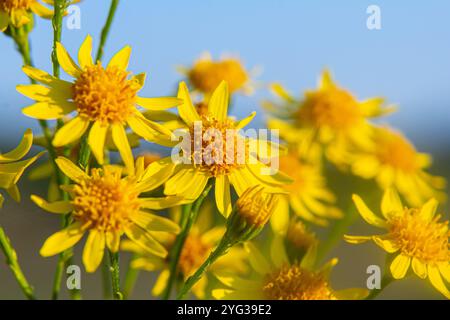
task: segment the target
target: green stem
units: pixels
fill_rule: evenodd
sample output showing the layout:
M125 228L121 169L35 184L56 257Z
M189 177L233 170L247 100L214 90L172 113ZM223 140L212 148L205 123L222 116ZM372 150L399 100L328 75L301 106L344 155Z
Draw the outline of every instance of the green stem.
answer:
M185 296L200 279L209 267L212 264L219 258L225 254L232 245L232 243L228 237L224 236L221 240L219 244L213 252L209 256L205 261L196 271L192 276L187 279L180 291L177 297L179 300L184 298Z
M170 259L170 264L169 266L170 274L167 285L164 292L162 296L164 300L168 300L170 297L173 285L177 276L178 263L184 244L192 226L196 219L201 205L211 189L213 185L208 185L198 199L192 204L183 205L182 210L182 214L181 231L176 238L171 254Z
M124 299L128 299L132 293L134 289L135 284L139 274L139 270L135 268L132 268L131 264L134 259L139 255L136 254L135 253L129 263L124 282L123 291L123 293Z
M110 28L112 24L116 10L118 6L119 0L112 0L107 19L105 24L101 32L100 44L96 55L96 62L101 60L103 56L104 50L104 46L110 30Z
M388 285L394 281L394 279L386 273L385 273L381 281L381 284L380 289L373 289L371 290L369 295L364 299L366 300L372 300L376 298Z
M6 258L6 262L11 270L23 293L28 299L32 300L36 299L34 295L34 290L32 286L28 282L26 278L23 273L18 261L17 255L5 233L2 227L0 227L0 247L4 254Z
M114 300L123 300L123 294L121 293L120 286L120 279L119 258L119 254L118 252L114 253L108 250L110 259L110 264L111 282Z
M102 273L103 295L104 299L110 299L112 295L111 288L111 286L109 274L109 263L106 258L102 262Z
M60 74L60 67L56 51L56 43L61 42L62 26L62 22L63 16L68 4L67 0L54 0L54 13L52 21L53 31L53 48L51 56L52 60L53 70L53 75L59 78Z

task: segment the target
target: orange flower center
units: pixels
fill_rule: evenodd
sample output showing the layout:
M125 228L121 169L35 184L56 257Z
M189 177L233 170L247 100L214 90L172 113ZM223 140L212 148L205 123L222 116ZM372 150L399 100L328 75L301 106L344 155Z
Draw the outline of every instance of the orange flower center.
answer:
M205 93L212 93L223 80L224 80L228 83L230 92L234 92L242 88L248 80L248 76L244 68L238 60L230 59L220 61L198 61L188 73L188 78L195 88Z
M448 240L450 233L448 230L448 221L444 222L438 222L440 216L438 215L431 221L421 217L419 209L405 209L402 215L396 216L389 220L389 230L391 236L399 247L402 253L411 257L415 257L424 263L428 263L432 262L436 263L449 261L450 257L449 244Z
M308 178L312 173L310 167L306 165L304 165L299 161L297 157L290 155L280 157L279 162L280 167L280 171L284 172L289 173L289 175L294 181L290 184L286 184L284 187L285 190L296 194L301 193L307 186L308 182Z
M181 271L184 276L189 276L198 269L206 259L211 251L212 247L204 242L199 236L189 235L186 240L183 248L180 255L179 266Z
M337 298L334 297L324 274L316 272L312 272L300 267L299 265L293 265L291 266L284 266L280 269L267 276L262 289L265 297L270 300L334 300Z
M122 231L130 222L130 214L139 210L140 206L139 193L135 191L133 181L121 179L120 172L110 172L99 169L93 169L90 177L75 185L74 190L73 204L75 208L73 215L74 219L80 222L88 228L95 228L101 231Z
M244 166L248 155L248 149L246 139L238 134L236 130L234 121L228 119L222 122L208 116L202 116L201 127L200 131L199 121L190 128L191 143L190 148L191 159L194 166L199 167L203 170L208 171L210 175L215 176L227 174L232 170Z
M399 134L392 132L383 131L378 135L376 137L376 147L378 159L384 164L386 164L400 170L407 172L415 171L417 169L416 156L416 151L414 147L405 139Z
M25 10L29 10L31 5L37 0L0 0L0 10L9 13L11 13L11 11L20 9Z
M135 81L128 79L129 73L116 67L103 68L101 64L99 63L85 69L74 83L73 88L73 98L80 116L88 118L91 121L99 121L103 123L110 123L125 122L127 118L135 112L135 105L137 94L139 87Z
M345 130L359 123L363 117L358 103L352 95L348 91L337 88L327 90L314 92L307 94L306 99L298 112L298 117L301 122L305 121L318 128L325 126L335 130Z

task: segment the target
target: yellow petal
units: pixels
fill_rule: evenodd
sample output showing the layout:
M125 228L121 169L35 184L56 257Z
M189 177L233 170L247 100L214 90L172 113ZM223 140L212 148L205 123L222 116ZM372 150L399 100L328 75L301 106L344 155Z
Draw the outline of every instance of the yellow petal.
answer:
M60 147L65 146L80 139L89 127L90 123L89 121L78 116L71 120L58 130L56 133L52 143L56 147Z
M213 93L209 101L208 106L208 111L216 120L220 121L224 121L227 119L229 99L229 95L228 84L224 81L222 81Z
M80 48L78 54L78 62L82 69L86 69L86 68L91 66L94 64L92 56L92 37L89 35L87 35Z
M166 218L158 216L154 214L147 213L145 212L139 211L131 214L131 220L139 226L144 229L150 231L157 231L174 233L178 233L180 230L179 226L174 222Z
M440 273L438 268L434 266L429 265L428 268L428 276L432 285L441 293L448 299L450 299L450 292L443 281Z
M236 126L236 130L238 130L242 129L250 123L256 115L256 113L254 110L249 116L237 122Z
M115 253L116 252L118 252L120 244L120 233L116 231L106 232L106 244L109 249L110 250Z
M232 210L232 207L230 191L230 185L227 175L218 175L215 180L215 198L217 207L220 213L222 213L226 217L228 217Z
M344 240L349 243L354 244L359 244L364 243L372 239L371 238L370 236L360 236L344 235Z
M2 32L6 30L9 24L10 20L9 15L4 11L0 10L0 31Z
M180 82L177 97L185 102L178 106L178 112L180 116L187 125L192 126L195 121L202 121L196 110L191 100L189 92L185 82Z
M167 270L163 270L158 277L152 290L152 295L157 296L161 295L163 293L165 288L166 288L167 284L170 274L169 270L165 269Z
M160 135L162 135L166 136L170 138L172 134L172 131L168 128L156 122L149 120L143 116L140 112L136 112L133 117L129 117L128 121L132 120L136 121L137 120L141 123L140 126L144 127L144 126ZM144 129L139 130L143 132ZM151 133L150 131L149 136ZM135 126L137 126L136 123Z
M115 54L110 61L107 68L116 67L121 70L126 70L128 66L130 57L131 55L131 47L127 46L125 46L125 47Z
M375 243L387 252L389 253L393 253L399 250L399 248L395 243L395 242L388 237L386 236L373 236L372 238Z
M425 203L422 207L420 212L420 216L424 218L425 220L430 221L432 220L434 216L438 206L438 201L435 199L431 199Z
M63 157L59 157L55 160L60 170L73 181L78 181L82 179L88 179L89 177L87 174L78 167L71 161L68 159Z
M400 279L404 278L409 268L411 262L411 258L408 256L401 254L400 254L395 257L390 266L390 270L392 275L394 279Z
M146 77L146 73L141 73L132 77L131 80L132 81L135 83L136 88L138 91L141 90L145 83Z
M329 89L335 87L331 74L329 70L324 70L321 76L319 83L319 88L324 90Z
M146 250L150 253L155 255L159 257L165 258L167 255L167 250L158 242L154 239L152 235L145 230L135 224L131 224L128 228L125 229L125 233L128 237L131 240Z
M27 154L31 147L33 142L33 135L31 129L27 129L23 136L22 140L16 148L4 154L0 154L0 163L5 162L10 162L19 160L25 156Z
M105 150L104 149L105 145L106 135L108 131L108 125L105 125L97 121L95 122L90 130L88 138L88 143L95 157L100 165L103 165L104 161Z
M44 210L52 213L61 214L67 214L73 211L74 208L70 201L58 201L50 203L46 201L42 198L38 196L32 194L31 199L36 205L37 205Z
M424 279L427 277L427 266L418 259L414 257L412 260L412 267L415 274L421 278Z
M192 200L188 200L183 197L177 196L167 196L169 197L149 198L142 198L141 205L142 208L150 209L155 210L159 210L168 208L183 204L189 203L193 201Z
M25 74L32 79L36 81L44 84L54 88L59 91L68 92L72 89L73 84L69 82L59 79L53 76L42 70L26 65L22 69Z
M11 22L14 27L19 28L26 24L30 23L30 19L26 10L22 9L13 9L11 12L10 16Z
M280 268L283 266L287 265L289 262L285 248L285 246L283 242L284 238L280 236L275 236L272 240L270 249L271 259L271 260L275 267Z
M177 106L183 103L183 100L173 97L162 97L148 98L138 97L136 101L136 104L146 109L156 111L163 110Z
M370 292L366 289L360 288L349 288L347 289L339 290L334 292L334 297L335 295L338 300L360 300L366 298Z
M381 204L381 210L384 217L388 218L400 213L403 212L403 206L401 202L400 198L397 192L392 188L388 188L384 193Z
M289 204L286 196L280 196L273 214L272 215L270 219L270 222L272 229L275 233L284 235L287 232L289 224Z
M57 42L56 45L56 50L58 61L63 70L68 74L74 77L74 78L78 78L81 72L80 68L79 68L70 56L65 48L61 43Z
M73 247L82 237L85 231L81 227L81 223L77 222L72 224L67 228L55 233L46 240L40 251L41 256L46 257L52 256L64 251L69 248Z
M76 109L75 104L72 102L66 101L68 102L58 102L58 104L51 103L47 102L39 102L29 106L22 109L23 114L29 117L42 120L50 120L59 119Z
M37 84L32 84L30 85L20 85L16 86L16 90L23 95L31 99L41 102L48 102L52 104L59 105L59 102L64 103L64 101L68 100L72 98L72 94L71 90L60 90L55 88L51 88Z
M364 202L358 195L354 194L352 198L360 214L365 221L370 224L381 228L385 228L386 226L386 222L377 216L368 208Z
M291 94L280 84L279 83L275 83L270 86L270 87L273 92L281 98L285 100L290 102L294 102L295 100Z
M171 157L167 157L154 162L148 166L145 170L137 187L137 189L143 192L149 191L154 189L158 187L167 181L172 175L175 169L176 165L172 161Z
M248 242L246 243L245 244L245 248L249 255L248 257L250 264L255 271L261 275L266 275L270 273L270 267L269 263L265 257L263 255L252 243Z
M134 160L125 130L122 124L112 124L112 136L114 143L118 149L121 156L130 175L134 175Z
M54 13L54 11L44 6L38 2L36 1L37 2L32 2L30 6L31 11L38 15L39 16L45 19L50 19L53 17Z
M91 273L96 271L101 262L103 258L105 245L105 237L104 233L94 229L90 231L83 251L82 260L87 272Z

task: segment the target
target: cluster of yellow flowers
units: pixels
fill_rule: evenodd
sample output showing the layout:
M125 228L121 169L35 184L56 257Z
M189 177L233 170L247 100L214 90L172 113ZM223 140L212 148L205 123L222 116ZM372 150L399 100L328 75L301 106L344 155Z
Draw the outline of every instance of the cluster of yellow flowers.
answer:
M378 293L361 288L332 289L329 274L338 261L336 257L320 266L333 236L354 244L372 240L389 254L396 253L395 259L388 256L389 265L383 284L406 276L410 267L421 278L427 278L438 291L450 300L450 292L444 281L450 282L449 224L436 214L439 202L445 202L445 180L426 172L431 163L430 156L418 152L408 140L395 130L373 124L371 120L393 111L381 98L372 98L361 102L334 82L329 71L323 72L318 89L308 91L300 98L294 97L278 83L269 86L279 99L261 102L268 115L267 128L279 131L282 142L246 136L241 132L254 118L255 112L240 121L228 114L231 97L242 92L249 93L254 87L251 74L238 59L225 57L220 60L204 57L182 70L185 77L174 97L142 97L137 94L145 85L146 73L132 75L127 69L132 54L129 45L115 54L107 64L92 56L93 39L88 35L81 45L76 63L58 38L54 44L54 67L63 69L73 80L62 80L57 72L52 75L26 62L22 70L31 79L31 84L17 86L18 92L34 101L22 113L43 123L44 135L33 140L48 151L49 160L35 168L30 175L31 180L50 178L48 196L31 195L32 202L46 211L62 215L65 227L49 237L39 252L44 257L60 254L60 267L66 265L74 247L88 233L81 259L87 272L96 272L102 263L110 264L112 289L115 299L130 297L136 271L160 272L151 293L168 300L176 287L180 298L191 292L198 298L235 299L285 299L290 300L374 298ZM31 23L33 13L49 18L57 16L58 9L64 11L69 1L44 1L55 6L55 13L35 0L0 0L0 27L19 44L30 32L17 32ZM21 161L31 148L33 136L29 129L17 148L0 156L0 186L19 202L17 182L22 174L41 154ZM336 221L349 220L350 210L341 205L351 197L362 218L373 226L386 229L386 234L370 236L352 236L334 228ZM360 178L375 181L365 198L381 197L381 216L374 214L366 205L350 182ZM132 154L141 139L167 148L171 155L164 157L149 150L137 157ZM126 284L121 286L118 269L118 254L122 251L132 252ZM34 297L22 274L16 278L28 297ZM328 236L320 240L311 230L317 227L330 229ZM347 184L342 195L330 190L334 184ZM0 238L6 256L11 245L5 237ZM261 233L264 229L270 245L263 246ZM111 154L117 150L121 160L114 162ZM180 145L178 132L189 138ZM338 175L339 181L330 179L330 171ZM280 152L268 155L266 151L274 148ZM271 165L279 162L279 170L274 171ZM105 249L110 254L109 262L104 257ZM56 119L54 129L48 123ZM402 205L401 196L409 206Z

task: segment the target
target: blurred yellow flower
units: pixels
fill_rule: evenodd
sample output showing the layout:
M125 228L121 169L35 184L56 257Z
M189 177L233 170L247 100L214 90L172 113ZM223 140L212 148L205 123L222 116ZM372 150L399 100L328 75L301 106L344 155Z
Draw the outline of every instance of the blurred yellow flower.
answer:
M290 207L298 217L321 226L328 226L328 218L334 219L342 217L342 213L338 208L334 206L336 199L333 193L326 188L326 180L322 175L320 166L309 164L293 154L289 154L280 157L280 171L289 173L294 182L283 187L289 194L280 196L277 212L271 219L272 229L278 232L285 233L288 229Z
M337 291L331 288L329 281L329 275L333 266L337 264L338 260L336 258L331 260L320 269L314 269L314 250L310 250L308 254L303 258L301 262L295 261L291 263L288 258L283 243L283 238L277 237L272 241L270 251L270 260L258 249L250 242L245 245L249 254L248 258L252 268L255 272L254 278L244 279L233 273L215 273L220 282L228 288L221 289L215 289L211 292L216 299L239 299L282 300L325 300L348 299L358 299L367 296L367 290L361 289L348 289Z
M215 179L215 197L218 210L227 217L232 212L230 185L232 185L239 196L250 187L258 185L265 186L267 190L279 190L280 186L291 181L288 177L278 171L271 175L261 173L269 168L253 155L248 152L249 138L241 136L238 131L246 126L252 120L256 113L254 112L246 118L236 121L228 115L229 92L227 82L222 82L212 95L209 101L207 114L199 115L191 101L187 87L183 81L179 88L178 97L185 102L178 107L179 114L184 123L184 132L189 134L191 140L184 146L190 150L183 150L190 158L190 163L174 164L170 156L159 161L166 164L161 169L161 175L167 179L164 191L165 195L180 195L188 199L196 199L204 189L209 179ZM217 161L211 158L211 150L223 148L223 152L217 151L223 157ZM199 123L201 127L201 145L197 145L197 129ZM207 141L203 138L212 132L215 140ZM253 140L258 146L269 142L258 139Z
M215 248L225 232L225 226L214 226L211 213L212 209L210 203L208 202L203 205L197 221L193 226L186 240L180 255L180 259L178 264L182 279L185 281L197 270ZM170 262L169 260L150 254L132 242L126 240L121 247L124 250L130 251L138 254L138 257L131 262L131 267L148 271L161 271L155 284L152 290L152 294L156 296L160 296L166 287L170 274L169 266ZM248 268L245 262L246 253L242 247L233 247L227 253L212 264L209 270L212 272L222 270L229 270L241 274L245 272ZM208 283L208 276L203 276L191 290L198 299L204 299L206 296L206 290ZM164 233L154 233L155 239L159 240L170 251L175 239L172 235ZM180 220L175 218L175 221Z
M29 128L24 134L22 139L18 146L13 150L3 154L0 154L0 189L5 189L9 193L11 197L17 201L20 201L20 194L16 184L26 169L44 153L41 153L28 159L19 161L21 159L28 153L32 145L33 139L32 131ZM2 195L0 193L0 208L2 205L4 200Z
M232 94L238 91L242 91L245 93L251 93L253 90L251 83L250 73L245 68L241 62L236 58L223 58L219 60L213 60L210 54L206 53L189 68L180 68L182 73L187 77L188 81L195 90L199 91L209 97L222 81L228 82L230 94Z
M419 208L410 208L404 207L395 189L387 189L384 194L381 204L381 212L384 219L375 214L370 210L359 196L354 195L353 199L360 214L367 223L387 230L386 234L370 236L344 236L347 242L357 244L371 240L387 252L396 256L390 265L391 274L394 279L404 279L411 265L415 274L424 279L428 276L432 285L450 300L450 292L444 283L442 277L450 283L450 254L448 221L439 222L441 216L435 214L439 203L433 198Z
M176 197L154 198L139 198L140 194L156 187L160 184L156 181L149 183L153 178L150 173L151 165L144 170L144 160L140 157L136 162L137 174L122 178L122 167L109 165L100 168L92 169L90 176L67 159L60 156L56 161L60 170L76 183L64 188L71 196L72 201L60 201L49 203L34 194L31 199L41 208L52 213L65 214L71 213L73 221L67 228L54 234L47 239L40 251L41 255L45 257L52 256L70 248L80 241L85 232L90 232L83 253L83 262L87 272L94 272L102 261L105 245L113 252L119 251L120 238L124 233L135 243L152 254L162 257L167 257L167 251L155 238L152 232L156 231L177 233L180 227L170 220L145 211L151 209L157 210L184 203L183 199Z
M417 152L414 146L403 136L399 133L387 128L380 127L375 129L374 141L376 146L372 151L363 153L354 153L351 155L352 169L353 173L367 179L375 179L382 189L386 189L390 187L395 187L406 199L409 204L413 206L420 206L427 200L433 197L437 198L442 203L446 198L445 193L439 190L445 188L446 182L444 178L433 176L423 170L431 166L431 157L427 154Z
M384 99L380 98L374 98L360 102L349 92L334 83L329 72L324 71L320 80L318 89L314 91L306 91L304 100L297 100L278 84L273 85L273 91L283 100L283 104L265 102L264 106L274 115L268 122L269 128L280 129L280 136L289 143L298 146L300 154L310 159L323 154L332 162L340 165L344 163L348 152L348 148L354 146L363 149L373 147L372 134L373 128L367 120L388 113L390 109L383 108Z
M24 114L34 118L46 120L53 119L59 119L75 111L77 115L56 132L53 142L54 147L64 146L78 140L85 132L89 130L88 143L99 164L104 163L104 149L106 138L110 135L130 173L134 170L134 161L125 128L127 124L138 136L151 141L157 134L170 135L170 131L159 124L145 118L137 108L139 106L152 110L166 109L177 105L182 102L175 97L152 98L142 98L137 95L138 91L144 86L145 74L138 74L130 79L127 69L132 48L126 46L113 57L105 69L100 62L95 63L91 57L92 45L92 38L88 35L78 51L78 61L80 66L76 65L61 43L57 43L57 55L60 65L67 73L75 78L74 83L58 79L41 70L28 66L24 66L23 70L29 77L44 85L17 85L17 90L24 95L38 102L23 109Z
M43 18L51 19L54 11L44 6L37 0L0 0L0 30L5 31L10 24L14 27L19 28L27 24L32 21L31 13L34 13Z

